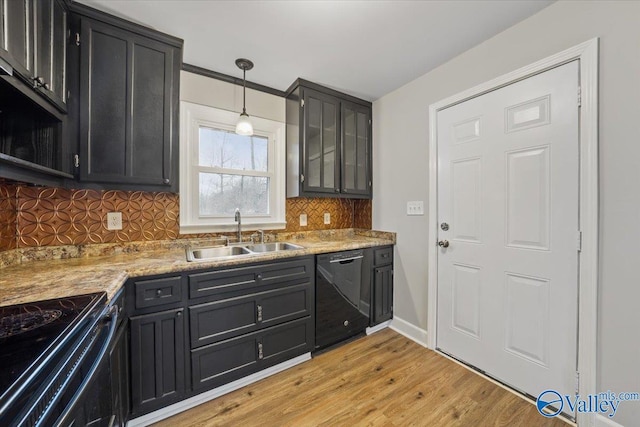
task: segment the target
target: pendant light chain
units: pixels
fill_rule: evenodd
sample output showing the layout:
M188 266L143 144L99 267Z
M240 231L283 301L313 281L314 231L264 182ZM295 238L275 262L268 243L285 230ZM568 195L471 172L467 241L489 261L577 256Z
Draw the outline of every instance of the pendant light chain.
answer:
M246 113L246 67L243 67L243 113L247 114Z

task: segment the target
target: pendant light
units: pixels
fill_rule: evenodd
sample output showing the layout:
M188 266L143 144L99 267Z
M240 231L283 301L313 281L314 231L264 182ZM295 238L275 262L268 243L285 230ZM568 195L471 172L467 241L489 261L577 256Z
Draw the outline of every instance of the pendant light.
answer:
M252 61L242 58L238 58L235 62L238 67L243 70L243 109L238 120L236 124L236 134L246 136L253 136L253 126L250 120L249 116L246 112L246 71L252 69L254 65Z

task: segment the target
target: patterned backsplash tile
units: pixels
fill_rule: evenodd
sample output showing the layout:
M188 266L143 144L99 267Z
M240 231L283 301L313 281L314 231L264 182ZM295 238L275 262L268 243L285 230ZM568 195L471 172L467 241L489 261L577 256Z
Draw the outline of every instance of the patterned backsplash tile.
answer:
M13 185L0 183L0 251L15 249L17 246L17 219L16 198L17 186Z
M144 192L81 190L70 190L58 188L33 187L0 183L0 251L23 247L33 247L70 244L109 243L209 237L214 234L198 234L180 235L179 230L179 195L161 192L156 193ZM364 200L299 198L286 200L287 228L282 232L293 232L332 229L357 228L371 229L371 200ZM106 213L115 211L122 212L122 230L114 231L106 229ZM307 213L308 226L304 227L299 226L299 215ZM330 213L330 224L324 224L324 213Z

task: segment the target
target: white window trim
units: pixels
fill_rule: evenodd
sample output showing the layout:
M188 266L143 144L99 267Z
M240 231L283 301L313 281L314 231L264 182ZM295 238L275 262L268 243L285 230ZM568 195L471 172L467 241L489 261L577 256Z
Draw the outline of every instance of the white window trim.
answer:
M198 154L198 145L199 127L204 126L234 132L238 113L193 103L180 101L180 127L181 131L180 148L180 234L236 231L238 226L232 215L227 218L213 217L199 217L198 200L199 173ZM271 230L286 228L285 207L285 145L284 141L285 131L284 123L252 116L251 120L254 127L254 134L269 139L269 172L272 176L270 192L270 216L242 216L242 230L253 230L262 229Z

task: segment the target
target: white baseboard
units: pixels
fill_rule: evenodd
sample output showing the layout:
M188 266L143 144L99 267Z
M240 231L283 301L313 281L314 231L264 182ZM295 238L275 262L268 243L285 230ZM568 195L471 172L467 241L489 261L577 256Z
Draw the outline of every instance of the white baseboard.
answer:
M404 320L397 317L393 317L390 327L393 330L403 335L419 344L424 347L428 348L427 341L427 331L416 326Z
M595 427L625 427L621 424L617 423L610 418L610 417L600 414L596 414L595 421Z
M387 328L391 324L392 320L388 320L372 327L367 327L366 330L366 335L370 335L383 329Z
M311 359L311 353L307 353L287 361L222 386L197 395L187 399L153 412L131 420L127 423L127 427L147 426L194 407L253 383L290 368Z

